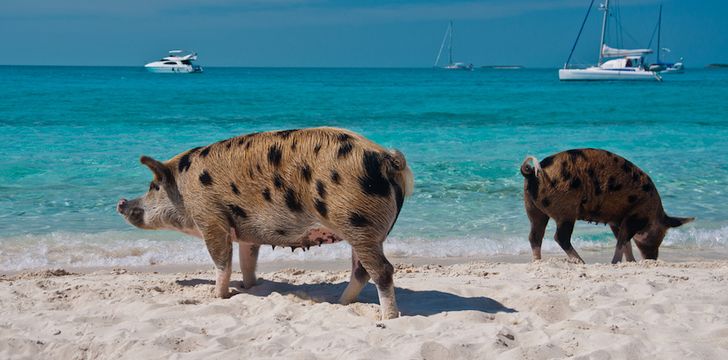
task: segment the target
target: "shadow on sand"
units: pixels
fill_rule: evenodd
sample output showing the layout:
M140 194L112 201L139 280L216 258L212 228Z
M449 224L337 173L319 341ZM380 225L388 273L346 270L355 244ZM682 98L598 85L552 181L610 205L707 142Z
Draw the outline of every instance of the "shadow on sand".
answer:
M409 289L396 287L395 292L398 305L402 315L417 315L428 316L444 312L472 310L487 313L496 313L501 312L512 313L517 311L505 306L497 301L487 297L465 297L451 293L434 290L413 291ZM245 294L264 297L276 292L285 295L290 294L300 298L319 302L338 303L338 298L346 287L347 282L339 283L295 284L259 279L257 285L250 289L242 289L242 283L238 281L231 282L234 295ZM366 303L378 304L378 296L375 286L369 282L359 296L359 302ZM181 286L214 285L214 281L205 279L189 279L187 280L177 280L176 283Z

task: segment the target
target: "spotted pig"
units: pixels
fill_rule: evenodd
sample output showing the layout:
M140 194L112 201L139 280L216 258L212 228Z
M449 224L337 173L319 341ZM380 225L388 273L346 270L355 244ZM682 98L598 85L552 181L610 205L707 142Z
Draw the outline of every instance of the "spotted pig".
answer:
M608 151L597 149L574 149L548 156L539 162L535 157L529 156L523 162L520 170L524 178L524 191L525 209L531 224L529 238L534 260L541 259L541 245L547 223L550 218L555 220L557 227L555 239L570 258L584 263L570 242L575 220L609 224L617 242L612 264L621 261L624 255L627 261L635 261L630 241L633 237L644 259L657 259L659 247L668 229L680 226L695 219L672 217L665 214L658 191L648 175L628 160Z
M170 229L203 238L217 270L216 293L218 297L228 297L232 257L232 241L239 242L239 254L244 288L255 285L255 271L259 247L265 245L307 249L312 246L345 240L352 246L352 272L350 280L339 301L344 304L354 302L368 279L372 278L378 290L382 319L398 317L393 284L393 267L384 255L382 245L398 216L405 198L413 189L412 174L402 153L396 150L388 150L351 131L335 128L312 128L248 134L186 151L163 163L143 155L140 162L150 168L154 175L146 195L132 200L120 199L116 209L131 224L142 229Z

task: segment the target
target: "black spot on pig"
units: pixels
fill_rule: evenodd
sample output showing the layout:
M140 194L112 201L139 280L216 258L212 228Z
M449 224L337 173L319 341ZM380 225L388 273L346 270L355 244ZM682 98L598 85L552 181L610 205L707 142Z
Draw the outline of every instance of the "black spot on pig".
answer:
M327 194L325 185L321 180L317 180L316 183L317 192L320 198L325 199Z
M289 188L286 190L285 197L285 201L287 206L291 211L296 212L300 212L304 209L302 209L302 205L298 196L294 190Z
M630 161L625 159L623 165L622 163L622 168L625 173L632 173L633 171L634 166Z
M395 198L397 206L397 213L398 215L403 205L404 199L404 194L401 186L392 180L390 178L390 183L395 192Z
M598 178L595 174L593 169L589 168L588 172L591 178L593 187L594 194L598 196L602 193L601 184Z
M230 184L232 192L237 195L241 194L240 193L235 183L231 182Z
M295 151L297 148L297 141L295 140L292 142L290 147L292 152L296 152Z
M275 188L281 189L283 186L283 180L279 173L275 173L273 177L273 184Z
M548 197L544 197L541 201L542 206L545 208L547 208L551 203L550 199Z
M371 222L364 216L358 213L354 212L350 214L349 219L350 224L355 227L365 227L371 224Z
M570 188L572 189L576 189L580 188L582 183L580 178L578 177L574 177L570 183Z
M200 149L200 147L197 147L190 150L184 155L183 155L178 164L178 171L181 173L186 171L190 169L191 163L190 156L192 155Z
M365 151L362 160L365 173L363 177L360 177L359 182L362 189L366 194L385 197L390 195L390 188L388 180L384 178L381 172L382 160L379 153L371 151Z
M531 175L531 176L527 178L527 189L529 194L534 201L538 199L539 187L539 182L537 178L535 176Z
M351 151L353 147L352 143L350 142L345 142L340 145L340 146L338 150L337 157L339 158L343 158L347 156Z
M350 139L351 141L351 136L348 134L344 133L340 133L337 137L338 141L343 142L348 142Z
M543 169L545 169L552 165L554 161L554 156L549 156L540 161L540 167Z
M314 152L317 156L321 149L321 144L319 143L320 144L316 144L314 148Z
M336 184L340 184L340 176L337 170L332 170L331 173L331 178L332 182Z
M566 162L562 162L561 165L561 177L562 177L564 181L568 181L571 179L571 175L569 171L568 170Z
M586 157L582 150L578 149L571 149L573 150L568 150L566 151L570 156L572 160L572 161L576 161L576 159L581 158L586 160Z
M314 203L314 206L317 211L322 217L326 218L328 210L327 209L327 204L321 200L320 199L316 199Z
M647 183L642 185L642 189L643 191L648 193L652 191L653 187L651 183Z
M210 151L211 147L212 146L208 146L204 148L200 152L200 156L203 157L207 157Z
M231 210L234 215L240 218L247 218L247 213L240 207L236 205L228 205L229 209Z
M270 190L269 188L265 188L262 192L262 195L265 200L269 202L271 202L272 201L271 196Z
M301 167L300 172L301 170L301 175L306 182L309 183L310 183L312 175L311 170L311 169L308 164L305 164Z
M278 131L274 134L277 136L281 138L286 139L293 133L299 130L297 129L292 129L290 130L286 130Z
M211 185L213 182L213 180L209 173L208 174L207 170L202 170L204 171L200 174L199 179L202 185L207 186Z
M622 186L622 185L617 183L615 178L612 176L611 176L608 178L607 189L609 192L615 192L621 190Z
M275 166L279 166L282 158L282 153L281 149L279 145L274 144L270 146L268 153L268 160L271 165Z

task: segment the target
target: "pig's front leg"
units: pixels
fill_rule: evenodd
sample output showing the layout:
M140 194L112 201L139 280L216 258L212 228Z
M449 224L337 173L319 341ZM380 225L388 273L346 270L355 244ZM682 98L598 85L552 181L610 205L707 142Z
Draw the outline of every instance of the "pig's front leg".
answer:
M257 280L255 272L256 269L260 245L247 243L239 243L239 255L240 267L243 278L243 288L248 289L255 285Z
M214 263L217 273L215 287L215 295L222 298L230 297L229 286L232 268L232 242L231 235L224 226L213 226L215 225L200 229L207 247L209 253Z

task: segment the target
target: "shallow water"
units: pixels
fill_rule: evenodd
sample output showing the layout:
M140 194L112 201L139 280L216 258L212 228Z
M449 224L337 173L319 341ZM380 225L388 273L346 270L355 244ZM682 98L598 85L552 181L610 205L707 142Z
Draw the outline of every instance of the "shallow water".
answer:
M151 174L137 162L141 153L164 159L190 148L248 132L324 125L348 127L386 146L403 150L416 176L416 191L406 204L385 248L392 255L438 257L520 253L528 250L528 221L522 208L522 178L517 169L527 153L542 158L557 151L577 147L602 147L629 158L651 176L661 194L666 211L673 216L697 216L698 221L668 234L668 246L704 249L728 247L728 219L725 215L728 201L728 71L688 69L686 74L666 76L664 83L560 83L555 70L485 70L470 72L451 72L428 69L280 69L208 68L204 74L164 75L147 73L139 68L63 67L0 67L0 238L0 271L49 266L84 266L204 263L210 262L202 242L173 232L153 232L134 229L115 213L114 206L119 197L136 197L146 190ZM291 254L289 250L263 251L261 260L348 257L347 245L339 244ZM574 235L577 248L613 247L614 239L606 226L578 225ZM550 250L557 250L550 225L544 245Z

